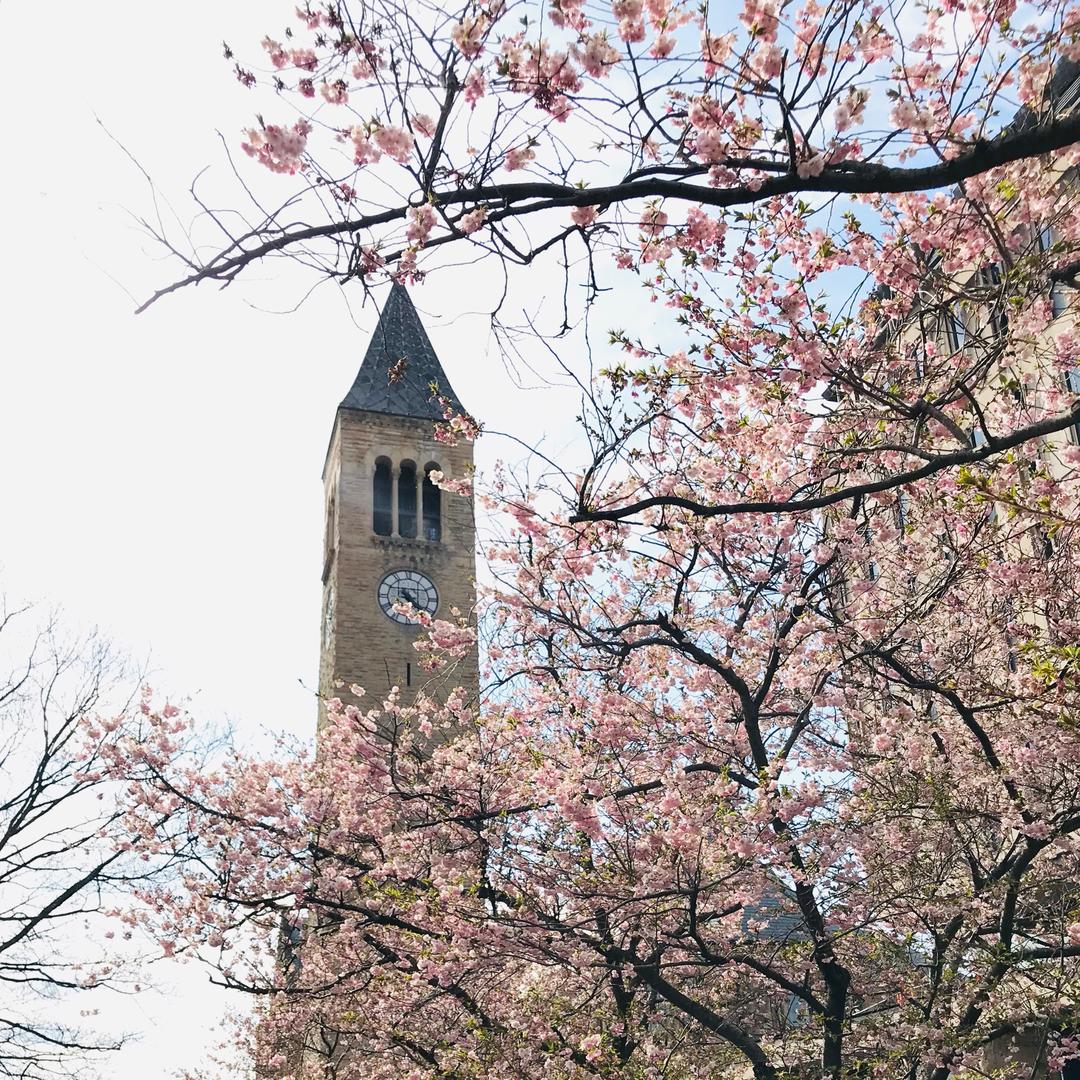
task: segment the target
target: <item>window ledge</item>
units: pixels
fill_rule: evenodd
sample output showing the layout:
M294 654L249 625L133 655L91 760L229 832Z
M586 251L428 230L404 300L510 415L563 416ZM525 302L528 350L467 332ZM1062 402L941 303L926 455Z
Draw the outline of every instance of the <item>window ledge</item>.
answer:
M442 546L442 540L430 540L422 537L410 538L398 536L385 536L378 534L373 534L374 541L378 544L389 547L414 548L433 548Z

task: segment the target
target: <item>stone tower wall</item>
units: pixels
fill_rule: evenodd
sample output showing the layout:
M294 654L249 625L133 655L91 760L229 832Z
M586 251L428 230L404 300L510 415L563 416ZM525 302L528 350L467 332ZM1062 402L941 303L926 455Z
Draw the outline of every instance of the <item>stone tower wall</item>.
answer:
M475 602L475 530L472 498L441 491L441 541L397 536L396 507L393 536L376 535L373 520L373 480L377 457L389 457L396 472L402 460L414 461L421 476L427 463L436 462L448 479L470 478L473 456L471 443L451 447L435 441L433 421L339 408L323 476L326 514L323 577L323 620L319 686L322 699L338 696L349 702L348 686L354 683L364 687L367 707L375 706L392 686L399 686L404 701L411 701L420 690L442 701L453 686L466 687L475 698L478 680L476 653L435 675L423 669L413 644L423 629L394 622L379 607L376 590L385 575L397 569L415 569L427 575L436 585L440 600L434 617L456 622L453 608L473 622ZM327 604L332 591L333 609L327 634Z

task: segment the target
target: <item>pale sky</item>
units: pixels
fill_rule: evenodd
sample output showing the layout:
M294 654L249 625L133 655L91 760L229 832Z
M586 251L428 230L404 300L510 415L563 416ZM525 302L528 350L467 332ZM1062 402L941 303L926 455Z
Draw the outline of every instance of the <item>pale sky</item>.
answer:
M241 287L182 292L135 318L132 303L174 275L130 219L152 210L146 182L97 121L138 158L183 219L191 214L186 189L199 168L210 164L209 185L229 178L217 130L234 150L255 108L220 55L222 38L250 58L263 34L289 22L292 2L192 0L172 7L120 0L106 6L66 2L48 5L8 0L0 6L0 37L5 41L4 168L0 182L6 214L0 297L4 344L0 383L0 587L11 597L62 606L69 626L96 626L119 646L151 661L158 689L189 700L193 714L212 723L228 718L245 738L266 727L310 734L315 720L313 697L319 632L322 504L320 473L335 407L351 383L375 319L372 308L351 310L338 290L321 288L295 312L286 313L314 281L283 263L259 270ZM436 277L413 294L456 392L479 418L531 443L548 432L555 450L566 445L577 396L512 378L476 314L484 275L466 270ZM165 1077L201 1062L226 1004L197 971L158 972L172 999L153 994L114 1004L103 1021L143 1032L143 1038L106 1068L117 1079ZM477 450L482 468L498 457L520 460L521 449L488 437ZM528 283L539 304L546 281L534 273Z

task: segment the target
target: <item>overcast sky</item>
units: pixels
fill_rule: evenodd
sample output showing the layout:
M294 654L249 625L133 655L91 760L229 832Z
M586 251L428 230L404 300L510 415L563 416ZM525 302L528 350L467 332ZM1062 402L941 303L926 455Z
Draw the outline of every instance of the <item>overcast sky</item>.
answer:
M322 515L320 473L333 415L360 362L375 315L327 287L285 315L313 282L280 262L236 289L185 291L135 318L134 303L174 274L130 218L151 211L149 187L109 134L136 156L183 219L191 213L185 191L198 169L210 164L209 187L228 178L220 136L234 148L254 109L221 57L221 40L252 58L262 35L290 20L293 3L194 0L178 5L6 2L0 5L0 34L5 42L4 164L0 185L6 214L0 289L4 357L0 387L0 586L11 597L62 606L69 626L97 626L122 648L151 661L156 686L210 721L228 718L243 735L267 728L312 732L319 627ZM547 431L556 450L565 445L577 398L502 362L478 313L482 274L454 273L435 277L414 295L453 385L466 406L490 425L533 443ZM109 1072L118 1078L165 1077L201 1061L223 1009L222 996L207 992L203 973L161 974L175 1001L149 995L113 1006L108 1020L145 1033ZM488 437L477 452L481 466L522 450ZM539 298L546 281L535 274L530 285Z

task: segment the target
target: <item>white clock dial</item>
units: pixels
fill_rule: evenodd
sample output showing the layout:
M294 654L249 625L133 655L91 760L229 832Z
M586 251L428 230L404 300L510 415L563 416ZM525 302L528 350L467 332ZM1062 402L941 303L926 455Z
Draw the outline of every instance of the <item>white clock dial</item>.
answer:
M378 586L378 601L381 609L387 616L397 622L407 624L416 624L416 619L394 610L394 604L406 603L428 614L434 614L438 606L438 594L434 583L424 574L411 570L400 570L389 573Z

